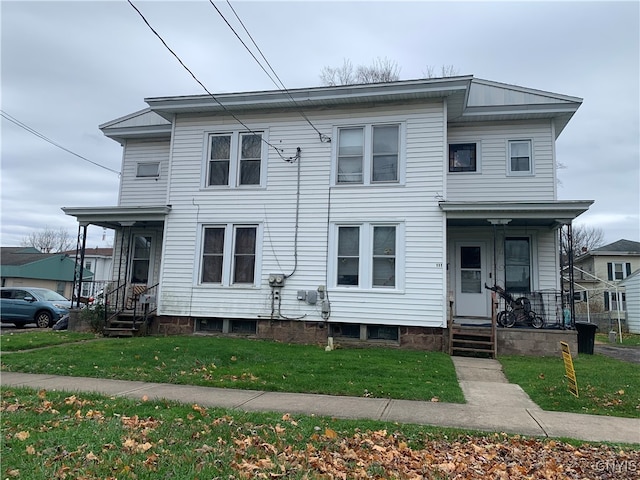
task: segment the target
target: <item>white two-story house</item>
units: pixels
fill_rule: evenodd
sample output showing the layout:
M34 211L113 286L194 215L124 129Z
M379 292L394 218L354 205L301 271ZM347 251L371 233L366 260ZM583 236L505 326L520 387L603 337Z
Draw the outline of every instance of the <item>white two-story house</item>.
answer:
M491 292L484 285L499 285L516 294L560 289L559 229L589 208L591 201L558 201L555 142L582 102L578 98L463 76L376 84L146 99L149 108L101 125L103 133L123 145L122 172L118 206L63 208L83 225L93 224L115 230L114 283L129 298L145 291L156 308L152 331L244 333L286 341L325 342L329 336L391 341L406 346L438 349L449 318L489 319L492 313Z

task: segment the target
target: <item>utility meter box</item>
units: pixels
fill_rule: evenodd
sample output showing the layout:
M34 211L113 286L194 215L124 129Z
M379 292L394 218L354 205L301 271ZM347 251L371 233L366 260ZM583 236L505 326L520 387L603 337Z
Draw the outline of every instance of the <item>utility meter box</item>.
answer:
M156 299L155 295L147 294L141 294L139 300L140 304L151 304L155 303Z
M268 282L270 287L282 287L284 286L285 278L284 274L280 273L273 273L269 275Z

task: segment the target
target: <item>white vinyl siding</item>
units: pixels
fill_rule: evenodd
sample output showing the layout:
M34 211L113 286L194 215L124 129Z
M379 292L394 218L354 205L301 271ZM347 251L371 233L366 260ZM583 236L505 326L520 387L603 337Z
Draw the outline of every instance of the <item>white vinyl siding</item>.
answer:
M627 317L628 327L630 333L640 334L640 271L638 271L626 279L623 285L625 290L626 297Z
M478 142L480 150L477 174L462 174L458 172L451 172L447 174L446 192L445 197L447 201L545 201L556 200L555 160L553 130L550 122L541 121L534 123L491 124L468 126L456 126L449 129L447 140L449 144ZM510 153L509 141L525 139L531 143L533 172L519 172L515 173L509 172Z
M125 143L119 205L124 206L139 206L166 205L170 145L170 141L147 141L129 140ZM158 176L139 175L141 170L148 172L149 165L158 164Z
M403 225L404 231L398 251L403 251L404 268L397 267L399 281L394 289L372 288L349 291L330 290L331 322L339 322L436 327L444 325L444 216L434 198L441 194L446 144L444 110L442 101L419 105L357 110L305 112L320 132L333 135L331 143L320 142L317 134L299 114L243 115L243 122L254 131L269 131L269 142L283 149L282 156L266 145L265 189L235 189L203 188L208 133L228 130L233 120L227 117L177 117L174 132L170 195L166 203L173 205L165 227L160 314L232 318L268 318L271 311L271 292L267 277L272 273L294 274L287 278L281 293L281 312L289 318L304 317L304 321L321 321L320 309L297 300L297 290L314 290L327 284L328 224L345 224L357 217L358 221L381 225ZM335 133L337 128L350 125L402 125L399 182L393 183L331 187L335 180ZM199 284L199 274L201 225L261 224L262 235L258 242L262 257L256 260L256 288L214 288ZM298 146L302 154L297 162L285 162L282 158L294 157ZM300 171L300 197L297 203L298 167ZM295 249L296 217L298 217L297 253Z

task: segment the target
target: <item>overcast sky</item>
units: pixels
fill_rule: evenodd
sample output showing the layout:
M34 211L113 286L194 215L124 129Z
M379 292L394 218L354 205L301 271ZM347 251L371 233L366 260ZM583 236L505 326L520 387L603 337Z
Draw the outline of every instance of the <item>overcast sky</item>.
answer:
M557 161L561 162L559 200L595 200L593 207L575 222L603 228L606 244L623 238L640 242L640 128L639 109L640 7L638 2L438 2L250 1L230 0L233 7L287 88L319 86L323 66L340 66L346 58L354 64L371 64L378 56L398 63L401 79L423 78L431 65L438 72L442 65L453 65L459 74L584 98L584 102L557 141ZM108 169L120 171L121 145L103 136L97 126L145 107L144 97L202 94L203 90L167 51L126 1L29 2L1 1L1 111L67 149L107 168L101 168L54 146L3 118L1 125L1 246L16 246L34 230L66 228L75 237L78 223L60 210L64 206L116 206L119 176ZM132 0L156 30L212 93L276 89L207 0L177 2ZM103 242L103 230L90 226L87 247L111 246L112 231ZM238 32L242 31L226 1L214 2Z

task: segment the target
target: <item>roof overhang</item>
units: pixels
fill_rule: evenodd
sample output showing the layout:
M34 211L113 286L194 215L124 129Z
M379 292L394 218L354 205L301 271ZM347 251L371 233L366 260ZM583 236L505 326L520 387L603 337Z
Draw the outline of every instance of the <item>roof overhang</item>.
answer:
M171 205L164 205L162 206L117 206L95 207L62 207L65 214L76 217L80 225L94 225L111 229L119 229L125 227L139 227L162 226L171 209Z
M453 96L458 97L458 101L451 102L458 111L453 113L458 115L462 113L472 76L447 77L446 78L413 80L385 83L310 88L273 91L265 91L238 93L223 93L212 95L178 96L146 98L145 102L150 106L151 110L170 120L173 115L185 113L192 114L227 114L231 112L267 111L321 109L344 107L356 105L372 105L447 98Z
M443 201L439 202L439 206L446 215L448 226L477 226L498 225L540 227L555 228L561 225L567 224L584 212L593 204L593 200L577 200L575 201L517 202L459 202Z

